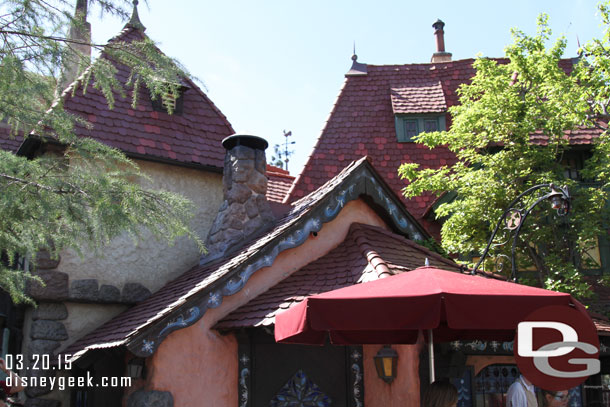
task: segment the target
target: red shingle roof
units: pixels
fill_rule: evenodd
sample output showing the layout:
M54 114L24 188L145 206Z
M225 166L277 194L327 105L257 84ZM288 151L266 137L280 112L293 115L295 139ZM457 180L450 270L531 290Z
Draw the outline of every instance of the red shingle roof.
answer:
M13 137L10 133L10 129L7 124L2 123L0 126L0 149L5 150L12 152L16 152L21 144L23 140L23 136L20 134Z
M363 282L375 280L389 275L412 270L425 264L426 257L432 265L449 270L460 271L458 265L405 238L378 227L353 223L344 241L337 247L324 256L302 268L270 289L228 315L215 326L216 329L232 329L244 327L263 326L274 324L276 314L302 301L307 296L321 293Z
M598 335L605 336L610 336L610 321L601 319L593 317L592 318L595 326L598 333Z
M444 165L452 165L456 159L448 149L440 147L431 150L421 144L397 142L394 113L408 114L430 112L442 112L458 103L457 89L461 84L469 83L475 72L472 66L473 58L445 63L435 63L379 66L367 65L367 74L355 75L346 75L346 79L326 124L302 172L296 179L287 200L293 201L309 193L334 175L347 163L363 155L368 155L376 169L398 195L407 182L398 178L397 169L403 163L416 162L423 168L437 168ZM401 197L407 208L432 235L437 235L441 225L421 218L436 198L428 193L409 200ZM589 143L599 131L580 128L570 133L576 145ZM567 72L571 71L572 61L565 58L559 65ZM447 113L446 118L447 129L451 124L451 118ZM507 59L496 59L500 63L506 63ZM536 143L536 134L533 139Z
M428 113L447 112L447 107L446 102L440 81L435 81L429 82L423 81L409 84L402 87L391 88L391 99L393 110L395 114L415 114Z
M225 152L221 144L222 139L235 132L226 118L204 93L191 80L184 80L190 88L184 94L183 113L170 115L164 112L154 111L148 90L144 87L139 90L137 109L131 107L131 94L126 98L120 98L117 94L114 109L109 109L106 100L101 92L89 85L85 94L78 88L73 96L71 87L63 93L65 110L80 115L93 124L92 130L77 124L75 131L77 135L91 137L106 144L122 150L130 156L167 160L183 164L222 168ZM144 39L145 35L139 30L128 27L111 41L133 42ZM130 71L124 65L115 64L118 70L117 77L124 84L127 80Z
M416 162L427 168L453 164L455 160L454 155L445 148L429 149L423 145L397 142L394 120L394 110L392 104L392 89L405 89L407 83L411 86L408 91L399 91L403 94L418 95L417 89L421 89L423 93L437 91L439 83L447 108L458 103L456 91L459 85L468 81L476 73L472 67L473 59L448 63L432 64L388 65L381 66L369 65L367 75L347 76L343 87L326 124L302 173L298 176L290 193L290 200L298 199L316 188L339 171L346 163L364 155L371 157L373 165L398 195L405 185L404 181L398 178L397 170L401 163ZM409 200L401 197L410 213L419 219L434 198L430 195L425 195ZM419 220L432 233L437 232L439 228L427 221ZM425 84L422 88L413 87L418 83ZM395 101L399 95L395 91ZM448 127L451 122L447 116Z
M576 146L579 145L589 145L605 131L601 128L577 128L577 129L566 132L566 136L569 140L570 145ZM547 145L548 137L538 130L530 136L531 143L538 145ZM608 124L601 122L598 124L605 129Z
M384 194L379 198L391 206L394 213L387 219L397 221L394 227L408 231L408 235L415 234L422 236L423 229L401 208L397 207L398 199L384 193L389 188L374 180L375 174L365 158L351 164L313 193L294 203L291 211L276 223L274 228L262 236L258 237L231 252L226 254L225 258L209 265L195 267L167 284L143 302L120 314L65 349L66 354L82 355L86 350L129 345L138 346L144 337L140 335L166 323L177 312L200 302L214 291L226 288L223 284L237 284L232 280L242 280L241 274L248 267L252 268L261 262L260 269L274 259L269 253L279 254L280 251L299 245L303 236L309 236L308 226L318 231L324 223L334 218L349 200L358 198L361 193ZM249 275L258 269L253 268ZM370 197L375 202L375 196Z
M278 167L270 165L267 165L267 170L268 184L266 197L268 201L282 203L287 195L295 177L290 175L288 171Z

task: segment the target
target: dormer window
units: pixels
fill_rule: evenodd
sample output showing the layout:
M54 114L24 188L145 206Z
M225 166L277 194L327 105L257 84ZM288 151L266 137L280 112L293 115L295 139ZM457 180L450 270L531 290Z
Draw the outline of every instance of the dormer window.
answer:
M178 115L182 115L183 109L183 92L180 92L179 96L176 98L168 94L165 104L162 97L158 97L154 99L151 98L153 110L159 112L169 113ZM167 103L169 103L169 109Z
M414 137L423 132L446 131L445 115L427 115L423 116L405 115L395 115L395 123L397 139L398 142L412 142Z
M578 181L584 181L581 176L581 172L584 167L584 163L591 157L591 152L587 150L579 149L570 149L572 150L565 151L562 158L561 163L564 168L564 176L567 178Z
M424 81L410 83L400 87L395 87L391 88L391 98L392 106L395 116L395 123L397 139L400 142L412 142L414 137L423 132L443 131L446 130L445 115L447 109L444 95L440 81Z
M182 115L183 109L184 94L190 87L183 81L179 84L178 91L178 95L173 95L168 92L165 98L160 96L154 98L151 94L151 98L152 106L154 111L174 114L178 115Z

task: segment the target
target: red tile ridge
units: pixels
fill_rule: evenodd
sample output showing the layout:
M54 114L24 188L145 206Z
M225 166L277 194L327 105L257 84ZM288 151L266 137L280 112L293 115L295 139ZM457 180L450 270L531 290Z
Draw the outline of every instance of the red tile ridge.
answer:
M367 68L381 68L389 70L393 70L397 68L414 67L428 67L430 68L438 66L441 67L450 67L454 65L473 64L471 63L477 59L475 58L467 58L465 59L456 60L448 62L440 62L434 63L430 62L426 63L417 63L395 64L383 64L379 65L373 64L367 64ZM492 58L484 57L482 58L500 61L508 60L505 58Z
M296 177L289 174L271 171L268 169L267 171L267 175L270 176L274 177L287 179L290 180L294 180L295 178Z
M277 166L271 164L267 164L266 170L267 172L271 172L281 174L289 175L289 171Z
M361 224L356 223L351 225L350 230L353 233L356 243L363 255L371 266L375 269L378 279L384 278L394 274L389 268L387 264L375 249L369 244L366 232Z
M372 228L381 233L386 235L386 236L399 241L408 245L424 253L434 259L442 262L454 268L455 268L459 265L452 260L444 257L438 253L434 252L418 243L403 236L399 235L380 227L375 226L367 225L366 228Z

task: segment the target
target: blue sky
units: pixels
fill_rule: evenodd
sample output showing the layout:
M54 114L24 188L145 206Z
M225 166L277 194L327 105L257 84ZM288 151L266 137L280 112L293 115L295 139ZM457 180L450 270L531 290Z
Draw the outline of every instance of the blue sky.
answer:
M201 80L208 95L227 117L237 132L265 137L271 145L283 142L283 129L292 131L296 152L289 165L290 172L297 176L310 153L342 86L345 74L351 66L352 47L355 41L359 62L381 65L386 64L427 63L435 49L432 24L438 17L445 22L445 43L454 60L474 57L478 54L491 57L503 56L503 48L511 42L510 29L516 27L528 33L535 33L537 15L542 12L549 14L554 36L565 34L568 40L567 57L576 56L577 36L581 43L604 35L596 8L597 0L445 1L360 1L328 0L324 1L260 0L203 1L185 0L149 0L147 5L140 1L139 12L147 33L165 53L179 60L193 76ZM104 43L121 29L125 22L105 15L102 21L94 8L90 17L94 41Z

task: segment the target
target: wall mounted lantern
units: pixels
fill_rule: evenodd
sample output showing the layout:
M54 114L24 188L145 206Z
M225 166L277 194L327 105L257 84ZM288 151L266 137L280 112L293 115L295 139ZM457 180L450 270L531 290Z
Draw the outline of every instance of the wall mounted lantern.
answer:
M396 378L397 370L397 364L398 356L397 352L388 345L386 345L380 349L374 357L375 366L377 371L378 376L388 384L392 382Z

